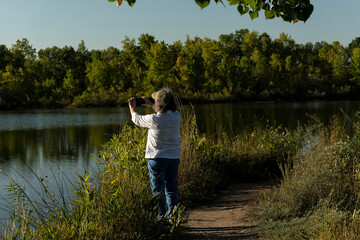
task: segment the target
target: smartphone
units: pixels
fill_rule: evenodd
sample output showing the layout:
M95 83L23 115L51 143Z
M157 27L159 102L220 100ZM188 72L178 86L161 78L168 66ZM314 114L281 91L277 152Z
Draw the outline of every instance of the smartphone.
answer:
M143 105L141 104L145 104L145 100L142 98L135 98L136 102L136 107L141 106ZM150 97L151 98L147 98L151 101L150 102L154 103L156 101L154 99Z
M136 102L136 107L141 106L143 105L141 104L145 104L145 100L142 98L135 98Z

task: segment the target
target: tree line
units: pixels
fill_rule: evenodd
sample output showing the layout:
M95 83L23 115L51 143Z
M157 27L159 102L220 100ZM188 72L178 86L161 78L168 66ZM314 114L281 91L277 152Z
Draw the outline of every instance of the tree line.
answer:
M32 107L97 106L112 106L125 104L130 96L148 96L160 87L169 86L182 100L201 101L283 100L292 100L322 98L356 98L360 92L360 37L356 38L346 48L336 41L332 43L322 42L298 44L288 35L283 33L273 41L268 34L242 29L229 34L220 35L218 40L197 37L191 38L187 37L184 42L176 41L171 44L156 40L154 36L143 33L137 40L126 37L122 42L122 49L111 47L104 50L88 50L83 40L76 48L67 46L60 48L56 46L36 51L26 38L19 40L9 48L0 44L0 108Z

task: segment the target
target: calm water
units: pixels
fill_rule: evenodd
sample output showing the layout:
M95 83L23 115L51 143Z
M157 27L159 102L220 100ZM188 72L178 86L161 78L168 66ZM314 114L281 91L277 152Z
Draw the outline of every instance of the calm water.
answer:
M35 186L39 185L33 171L42 176L47 176L48 184L56 188L69 189L68 185L75 182L77 173L82 174L85 168L91 172L96 168L96 162L92 157L114 133L118 133L122 124L130 121L130 116L127 106L118 108L98 108L76 109L0 111L0 169L23 186L27 185L26 189L32 195L37 195L36 190L41 188L31 189L27 181ZM255 122L275 121L287 128L293 128L305 122L309 115L316 115L323 121L328 122L331 115L347 113L351 118L356 111L360 110L360 101L336 101L334 102L305 102L283 103L252 103L230 104L216 104L194 105L193 109L197 116L197 121L201 131L210 135L219 130L235 132L243 128L252 127ZM0 173L0 221L8 218L6 203L8 199L6 187L9 183L8 177ZM191 112L193 107L185 106L183 111ZM146 108L139 111L145 113ZM60 183L55 182L56 177Z

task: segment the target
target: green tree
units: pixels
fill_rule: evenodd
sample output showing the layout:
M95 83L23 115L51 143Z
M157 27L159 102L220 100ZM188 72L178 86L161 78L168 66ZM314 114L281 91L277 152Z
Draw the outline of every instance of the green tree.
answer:
M246 57L251 57L255 49L258 45L258 32L254 31L250 32L245 33L243 39L241 43L241 48L243 55L248 56Z
M321 83L321 87L325 88L329 88L333 84L332 77L332 67L329 61L328 60L328 52L330 52L331 46L331 45L325 42L318 42L315 44L315 48L317 52L317 63L315 66L315 78Z
M180 53L176 64L176 68L179 73L180 78L181 82L181 95L189 97L189 94L194 93L198 94L203 92L203 87L205 82L204 71L205 73L204 64L204 60L202 56L202 50L203 40L196 36L192 41L188 36L187 38L183 49Z
M93 53L92 57L92 61L87 64L87 68L86 70L88 82L88 87L93 91L97 91L101 89L108 89L111 85L112 81L110 69L109 64L109 62L103 60L95 53Z
M258 43L258 48L266 58L269 58L272 53L273 49L273 45L274 45L269 35L265 33L262 33L259 38Z
M350 58L352 54L354 49L357 48L359 48L360 46L360 37L357 37L351 41L346 49L346 53L349 58Z
M329 84L334 88L337 86L342 86L346 85L346 79L348 79L347 72L348 67L347 60L344 47L341 46L339 42L335 41L332 45L326 44L319 50L319 55L322 60L327 63L322 69L326 71L328 77L327 82Z
M36 49L34 49L27 39L23 38L22 40L17 40L16 44L12 45L11 51L12 53L12 59L11 64L12 64L14 68L24 67L25 63L26 60L33 61L36 59Z
M66 76L63 81L63 84L61 90L62 94L62 100L64 103L65 104L71 104L75 96L79 95L82 92L80 87L80 83L78 79L76 79L71 69L70 69L66 71Z
M255 80L256 81L252 73L253 67L253 63L250 58L251 57L244 56L240 59L239 64L239 74L244 77L242 78L241 79L241 83L237 84L241 86L245 96L248 97L256 93L254 91Z
M206 38L205 38L202 45L202 55L204 66L204 72L205 82L204 87L207 93L215 93L220 94L224 88L226 83L220 74L219 70L219 66L222 60L221 50L221 46L219 42Z
M139 45L140 47L144 52L145 53L149 51L150 51L152 45L158 42L155 39L155 37L149 34L141 34L139 38L138 39Z
M235 33L232 33L224 35L220 35L219 37L219 41L222 48L222 52L227 56L231 58L235 58L236 60L240 60L243 55L242 47L242 43L244 39L244 36L249 33L249 29L243 29L239 30L236 30Z
M63 83L63 79L66 77L66 71L69 69L74 69L74 72L78 72L76 70L77 66L76 61L76 52L74 48L66 46L63 48L59 48L55 46L51 48L47 48L44 50L40 50L38 53L39 62L41 66L42 70L41 77L43 78L40 80L44 81L47 79L54 79L57 87L61 87Z
M255 48L250 58L250 59L253 63L252 73L254 81L252 84L253 89L257 92L260 92L267 89L268 85L268 79L267 81L268 74L267 67L268 69L267 63L268 61L266 57L256 48Z
M25 59L28 59L35 60L36 56L36 49L32 47L32 46L29 41L25 38L21 39L23 40L17 40L16 44L13 45L12 48L13 53L19 53L24 56Z
M282 58L286 58L287 56L292 55L294 50L295 50L295 42L288 34L282 33L281 33L279 37L280 38L275 39L273 44L274 50L277 54L278 52Z
M11 65L8 65L4 72L0 71L0 105L6 107L12 107L21 106L25 105L29 97L25 94L27 93L25 85L25 74L22 68L15 68Z
M350 73L352 77L351 76L351 81L353 81L359 88L360 84L360 48L358 47L356 48L354 48L352 52L351 57Z
M1 86L0 84L2 99L2 105L10 107L23 106L32 103L32 98L34 94L34 83L37 77L36 70L36 50L32 47L27 39L23 38L22 40L17 40L16 44L12 45L11 51L7 50L7 48L1 47L0 54L0 64L2 64L2 72L0 67L1 79Z
M86 88L86 63L91 61L91 56L88 50L85 45L85 42L82 40L79 44L77 49L76 51L75 60L75 64L71 69L75 80L76 78L79 82L79 91L84 91Z
M296 45L294 40L287 34L281 32L279 38L275 39L273 43L273 48L274 48L271 61L272 61L272 67L279 71L277 76L273 76L275 80L274 87L283 94L285 94L291 90L294 84L294 79L295 77L291 74L295 73L294 69L296 68L295 60L295 56L293 57L295 51ZM271 73L274 74L274 71Z
M10 50L4 45L0 45L0 70L5 70L6 66L10 64L12 58L12 54Z
M222 60L219 66L219 73L222 77L226 83L226 87L224 87L223 91L224 95L228 97L239 98L246 90L248 86L247 83L249 77L247 73L243 72L243 68L241 66L240 61L244 55L242 49L242 43L244 39L245 34L249 33L249 29L240 29L242 30L237 30L233 33L228 34L219 36L219 43L221 47L221 52ZM246 63L245 59L242 61Z
M131 81L132 79L131 88L136 89L138 94L140 94L148 87L143 84L146 78L147 72L147 68L144 62L144 51L140 48L142 47L137 46L135 42L135 39L131 39L128 37L124 37L126 38L122 41L123 44L123 48L122 53L124 56L124 58L128 59L128 63L126 65L127 70L126 68L127 75L131 75Z
M39 103L43 106L48 107L57 105L58 100L59 96L59 88L57 88L55 79L53 78L49 78L51 79L46 79L43 81L37 81L36 84L36 93Z
M113 85L114 84L115 85L117 90L121 92L125 92L133 87L133 79L132 77L134 73L132 67L131 68L133 61L132 56L129 52L125 51L121 51L116 57L109 62L109 65L111 73L114 79ZM124 99L125 100L130 97L125 96Z
M269 86L272 88L281 88L283 87L282 82L283 78L282 73L283 75L283 64L284 66L283 60L280 56L280 54L274 53L270 56L269 65L269 73L270 77Z
M172 59L170 58L169 51L167 47L164 43L152 43L150 50L146 54L146 59L145 61L148 67L147 76L147 81L149 88L149 95L153 91L162 87L163 86L171 86L174 81L173 72L173 67L175 63L171 61Z

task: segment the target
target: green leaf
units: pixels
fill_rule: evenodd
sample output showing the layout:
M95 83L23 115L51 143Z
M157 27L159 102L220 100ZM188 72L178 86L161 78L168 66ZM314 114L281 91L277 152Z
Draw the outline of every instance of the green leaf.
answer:
M281 15L281 17L284 21L289 22L293 21L293 19L290 14L286 13L285 13Z
M307 22L306 21L310 16L314 9L314 6L310 5L312 6L307 6L306 8L298 7L297 6L294 10L296 14L298 20L299 19L301 21Z
M258 12L250 11L249 14L252 20L256 18L258 18Z
M210 2L210 0L195 0L196 4L200 6L201 8L202 9L208 6Z
M247 2L251 8L255 7L257 4L257 0L245 0L246 4Z
M305 8L303 12L304 12L304 20L302 21L306 22L306 21L310 16L312 13L314 9L314 6L311 4Z
M213 0L217 3L219 3L220 2L225 8L225 5L222 0Z
M302 8L298 7L294 9L295 13L296 11L297 19L301 21L306 21L306 19L310 16L306 16L306 12L304 12L304 10Z
M265 18L268 19L273 19L275 17L276 13L274 11L270 10L266 10L265 13Z
M267 3L263 5L262 9L265 10L270 10L270 5Z
M297 19L297 16L294 10L291 10L289 13L289 14L292 19L293 20Z
M242 15L245 14L249 11L249 7L246 6L248 5L243 4L239 4L237 8L238 12Z
M137 0L127 0L128 4L132 7L133 7L136 1Z
M108 0L108 2L115 2L117 0Z
M240 0L229 0L229 4L232 5L236 5L240 4Z

